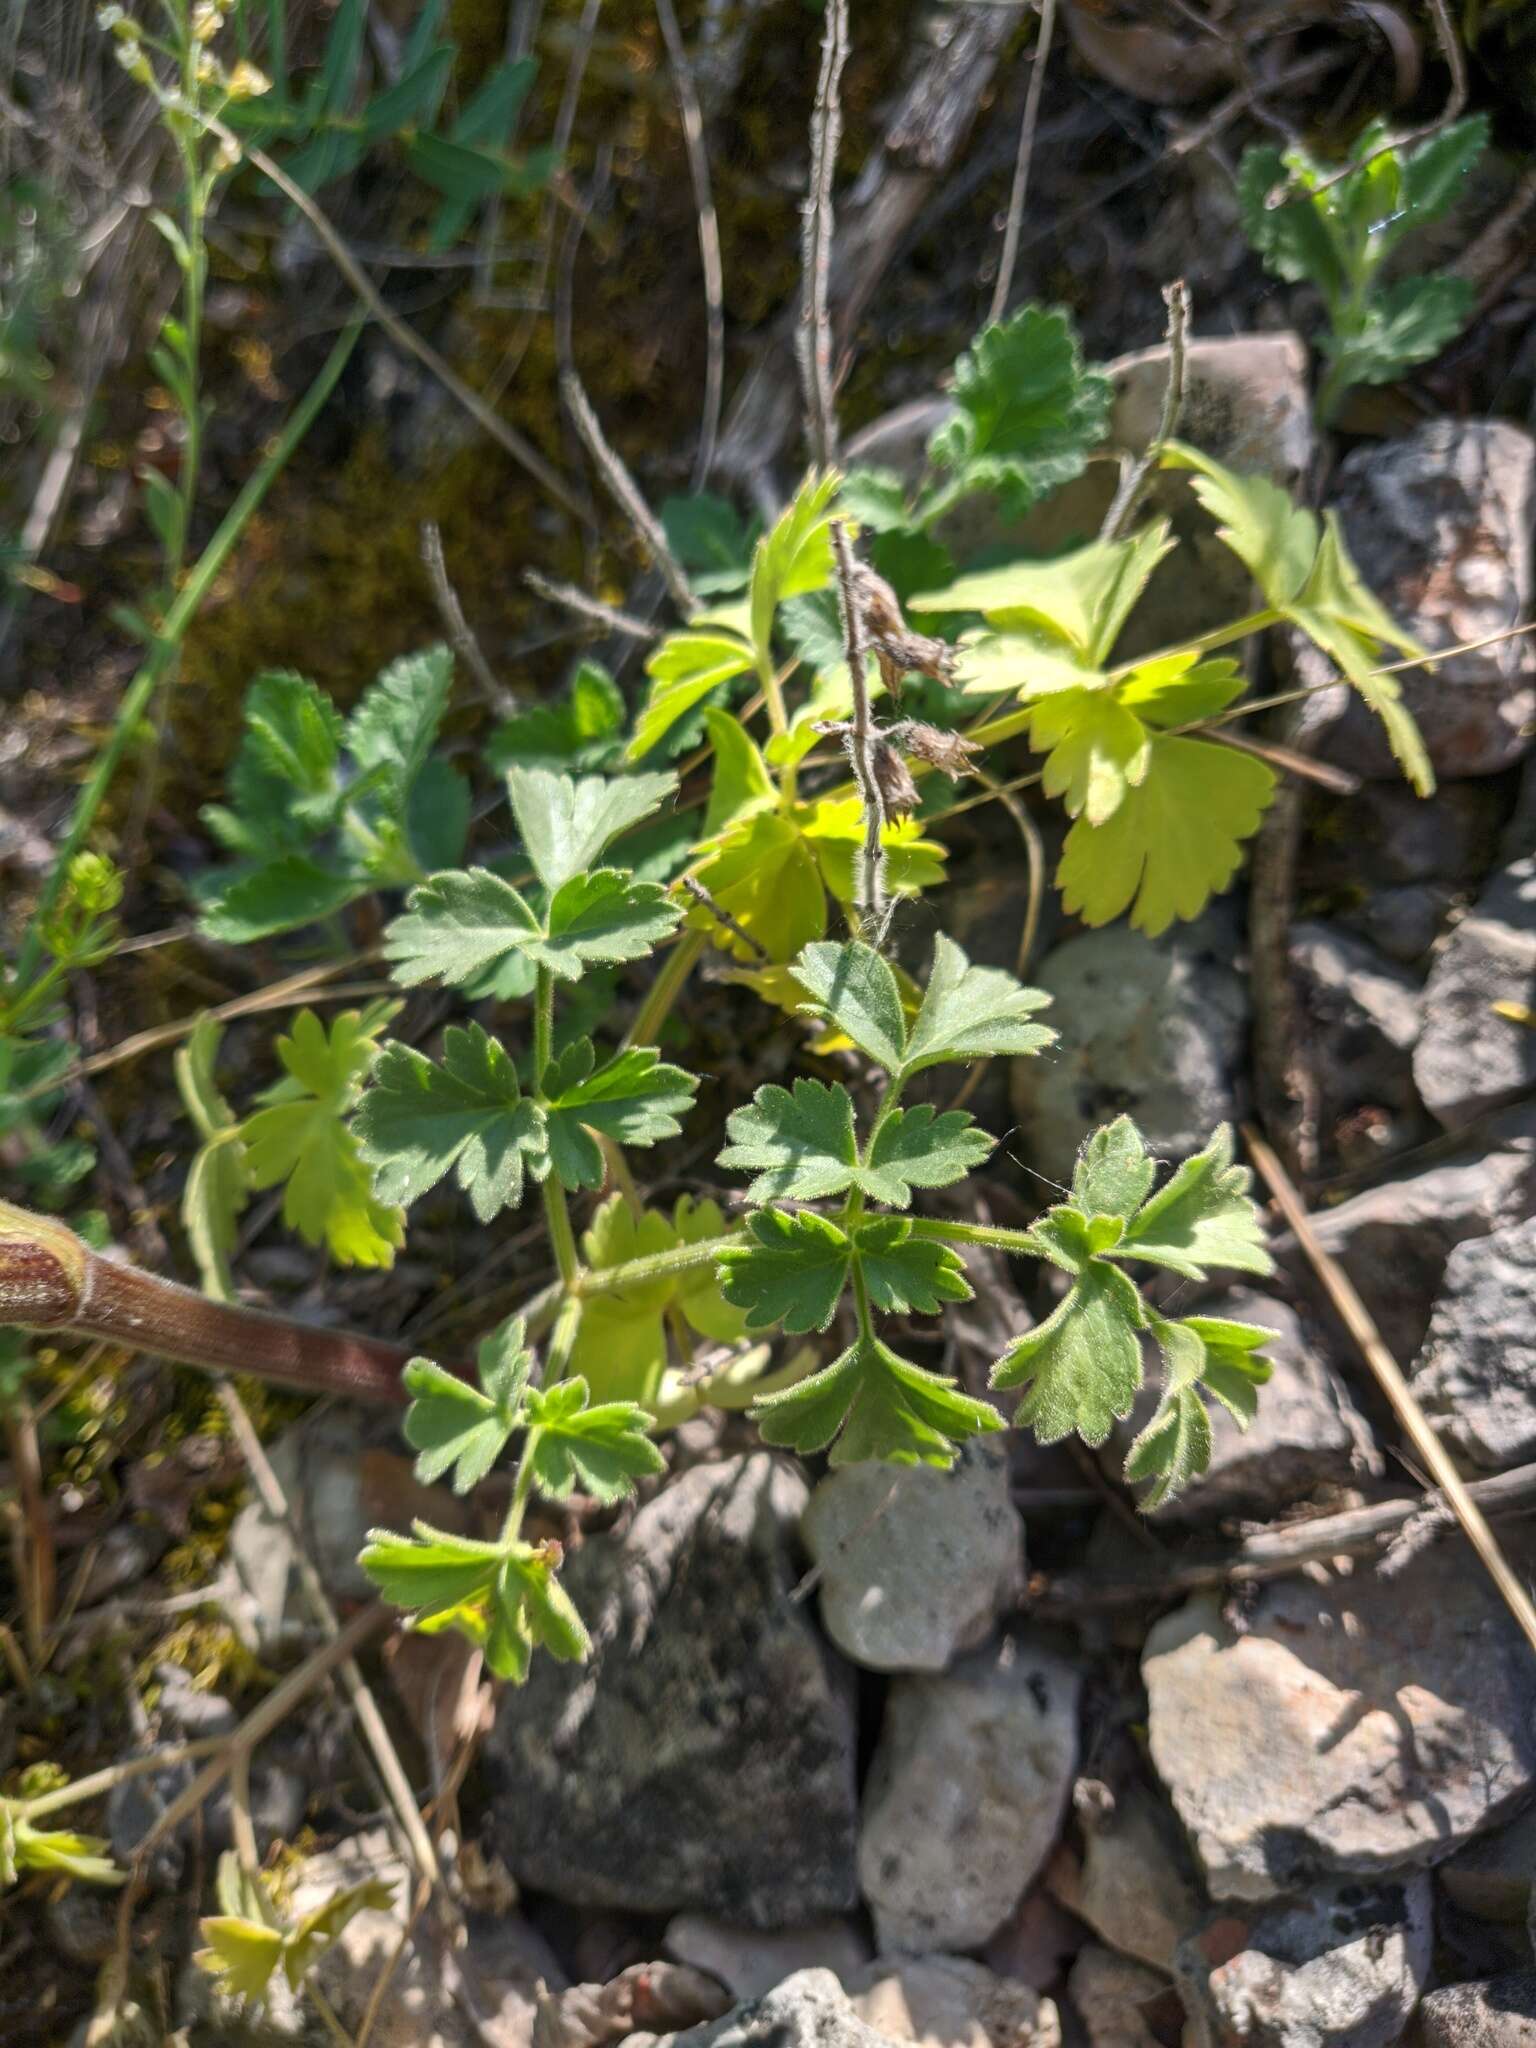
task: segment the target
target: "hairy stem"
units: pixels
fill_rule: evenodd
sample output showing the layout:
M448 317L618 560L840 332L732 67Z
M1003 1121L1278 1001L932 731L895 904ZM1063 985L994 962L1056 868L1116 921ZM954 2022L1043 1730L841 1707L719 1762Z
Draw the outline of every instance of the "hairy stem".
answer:
M885 906L885 860L882 837L885 820L884 803L874 761L876 737L871 716L866 665L867 650L862 609L856 586L852 551L843 522L834 519L830 526L837 577L846 657L850 674L853 712L848 748L864 813L864 837L857 874L855 902L867 926L877 926Z
M675 1004L692 970L708 946L708 935L701 932L685 930L668 955L622 1041L622 1047L656 1045L662 1026Z

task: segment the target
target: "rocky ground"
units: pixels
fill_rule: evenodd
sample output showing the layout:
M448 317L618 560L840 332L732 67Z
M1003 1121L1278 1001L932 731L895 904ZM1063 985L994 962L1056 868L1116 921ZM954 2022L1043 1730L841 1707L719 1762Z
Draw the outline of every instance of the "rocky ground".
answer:
M434 1798L466 1911L460 1939L437 1928L350 1743L344 1703L319 1699L257 1749L250 1798L261 1847L281 1844L298 1908L366 1875L393 1882L395 1906L354 1920L320 1972L340 2025L375 2048L590 2048L663 2036L708 2048L1391 2048L1533 2048L1536 2026L1536 1658L1458 1533L1431 1515L1362 1540L1357 1510L1417 1498L1424 1479L1300 1245L1277 1233L1277 1278L1201 1302L1276 1329L1275 1373L1247 1436L1219 1414L1211 1471L1186 1497L1139 1519L1117 1474L1136 1416L1101 1460L1012 1438L976 1446L953 1473L810 1469L760 1449L739 1419L697 1420L675 1434L669 1474L628 1516L560 1528L598 1654L495 1698L447 1640L401 1642L373 1675L415 1782ZM1367 581L1429 648L1493 643L1402 679L1441 782L1428 803L1406 791L1354 697L1327 689L1276 715L1269 735L1357 779L1350 795L1306 788L1265 827L1250 876L1200 920L1159 940L1047 918L1030 976L1053 994L1057 1056L989 1071L974 1107L1009 1139L983 1195L1001 1221L1028 1214L1098 1121L1127 1109L1166 1159L1255 1113L1296 1165L1317 1225L1466 1475L1507 1478L1506 1505L1535 1506L1536 1251L1536 642L1498 636L1532 617L1536 363L1522 228L1469 336L1405 390L1370 400L1326 448L1311 425L1307 298L1265 282L1237 236L1225 171L1254 122L1197 139L1237 83L1198 36L1150 61L1118 10L1082 6L1047 106L1021 281L1076 306L1094 355L1117 363L1116 436L1144 439L1162 382L1157 284L1187 269L1197 292L1188 438L1338 509ZM66 1741L74 1768L159 1741L225 1734L306 1639L291 1536L241 1490L241 1462L125 1362L83 1443L49 1470L72 1585L66 1642L36 1699L0 1699L0 1770ZM391 600L353 598L358 542L337 543L331 641L315 648L315 519L370 422L395 455L459 433L380 343L363 390L293 484L190 661L220 720L259 660L353 674L435 625L410 549L368 555ZM916 229L859 323L853 453L900 462L939 365L963 342L1009 166L1025 79L1018 65L920 198ZM261 1419L309 1552L342 1610L368 1594L354 1560L364 1530L418 1513L451 1527L457 1503L414 1484L399 1440L375 1417L274 1407ZM0 748L6 880L33 885L86 722L122 679L105 627L40 611L21 642L34 750ZM311 2004L240 2014L182 1959L231 1815L217 1802L163 1844L138 1929L187 2048L333 2039ZM794 185L743 111L739 77L704 83L722 153L734 371L770 361L791 284L753 282L753 253L793 234ZM0 1921L0 2036L65 2040L112 1945L111 1906L75 1887ZM173 1271L180 1130L165 1061L155 1081L78 1105L109 1132L102 1200L137 1252ZM476 1252L437 1246L318 1300L312 1265L276 1233L251 1247L241 1277L269 1299L387 1331L475 1273ZM672 322L668 288L621 311L608 396L646 488L678 489L679 387L692 430L696 363L636 359L638 332ZM976 958L1013 965L1026 908L1017 844L993 810L958 835L944 920ZM534 614L502 599L528 558L574 574L532 513L511 539L497 526L467 585L493 659L512 665ZM988 1360L1048 1304L980 1260L944 1362L979 1391ZM227 992L228 961L200 956L161 985L132 967L103 994L107 1034ZM1152 589L1149 636L1233 615L1217 549L1180 551ZM103 458L59 557L93 594L115 594L113 470ZM691 233L683 172L641 152L613 237ZM186 816L154 820L141 923L151 929L195 854ZM121 1788L102 1824L124 1854L187 1780L175 1767ZM881 45L889 77L855 75L855 140L872 153L915 59ZM747 1008L708 987L692 1013L728 1088ZM1252 653L1265 688L1328 683L1311 650L1273 641ZM171 786L206 797L223 766L180 713ZM1095 476L1028 534L1039 545L1094 524ZM1519 1574L1536 1572L1532 1525L1509 1513L1497 1524ZM1496 218L1524 170L1512 151L1465 236ZM805 66L784 59L796 121L769 139L799 151ZM777 474L758 421L734 482ZM1285 120L1324 116L1316 78L1280 105ZM1486 67L1474 90L1497 108L1525 88ZM1186 487L1158 486L1180 530L1198 533ZM278 591L259 627L233 614ZM156 1701L124 1731L124 1698Z

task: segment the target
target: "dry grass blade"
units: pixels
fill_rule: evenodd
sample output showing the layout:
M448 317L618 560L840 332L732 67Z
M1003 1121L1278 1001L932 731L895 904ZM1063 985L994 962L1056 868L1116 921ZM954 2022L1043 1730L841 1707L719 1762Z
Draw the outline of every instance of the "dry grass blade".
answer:
M1318 1240L1302 1200L1275 1152L1252 1127L1244 1126L1244 1141L1259 1171L1345 1327L1371 1369L1417 1453L1421 1457L1527 1640L1536 1651L1536 1607L1510 1564L1490 1526L1427 1418L1349 1277Z
M718 438L723 397L724 345L723 267L717 214L713 198L702 110L672 0L655 0L656 12L666 46L678 102L695 201L705 296L707 359L700 442L691 476L695 492L705 485L713 465Z

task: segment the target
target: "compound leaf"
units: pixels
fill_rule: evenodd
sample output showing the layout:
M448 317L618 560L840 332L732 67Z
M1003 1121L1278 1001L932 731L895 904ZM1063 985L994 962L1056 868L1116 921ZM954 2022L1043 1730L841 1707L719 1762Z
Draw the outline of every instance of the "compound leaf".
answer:
M522 1319L513 1317L478 1346L479 1387L472 1386L426 1358L411 1359L402 1380L412 1397L403 1425L406 1441L419 1452L415 1468L417 1479L430 1484L451 1470L453 1491L466 1494L487 1475L516 1427L532 1364Z
M564 1380L548 1390L533 1390L528 1397L529 1451L536 1485L548 1498L566 1499L577 1487L603 1504L612 1504L632 1492L636 1479L665 1470L665 1460L647 1433L650 1419L639 1405L625 1400L589 1406L587 1382L579 1376Z
M1249 1191L1252 1176L1247 1168L1235 1163L1231 1127L1222 1125L1200 1152L1184 1162L1161 1190L1145 1203L1130 1221L1119 1244L1119 1253L1162 1265L1198 1281L1213 1266L1263 1274L1272 1270L1272 1262L1264 1246L1262 1219Z
M1130 907L1132 923L1154 938L1176 919L1196 917L1212 895L1226 888L1241 863L1241 843L1255 832L1274 792L1277 777L1265 761L1206 742L1159 734L1151 743L1149 763L1140 786L1129 787L1118 809L1100 826L1080 817L1068 834L1057 877L1065 907L1092 925L1103 925Z
M375 1189L383 1200L408 1205L453 1171L482 1223L522 1201L526 1176L542 1179L550 1167L543 1111L521 1093L513 1063L503 1047L476 1024L447 1027L441 1064L396 1041L385 1046L353 1122L365 1162L373 1168Z
M565 981L579 979L587 966L598 963L613 963L645 957L676 927L682 912L659 883L634 881L626 872L611 868L600 868L572 876L554 894L548 906L546 935L524 947L535 961Z
M965 1267L957 1252L936 1240L913 1236L911 1222L901 1217L880 1217L860 1226L854 1240L859 1265L873 1306L886 1313L939 1313L944 1303L970 1300L973 1292L965 1276Z
M1017 516L1043 495L1080 474L1106 431L1110 402L1109 380L1085 367L1073 325L1065 311L1029 305L1006 320L984 328L954 367L954 413L937 428L929 442L929 457L966 489L997 491L1008 516Z
M745 1311L747 1329L760 1329L780 1323L790 1334L825 1329L830 1323L846 1281L852 1250L848 1236L839 1226L812 1212L789 1213L771 1207L751 1213L746 1220L750 1242L722 1250L716 1265L724 1298Z
M902 1072L905 1077L944 1062L1037 1053L1057 1037L1051 1028L1028 1021L1032 1013L1048 1005L1050 998L1044 992L1025 986L1001 969L972 965L962 948L942 934L936 938L933 959L923 999L907 1039Z
M728 1146L718 1155L721 1166L756 1172L748 1191L748 1200L760 1206L778 1198L812 1200L837 1194L862 1180L854 1134L853 1102L845 1088L802 1077L794 1081L792 1090L768 1083L756 1090L751 1104L732 1112L727 1123Z
M1089 1217L1103 1216L1129 1219L1141 1207L1152 1187L1157 1170L1137 1126L1129 1116L1123 1114L1108 1125L1099 1128L1083 1143L1075 1169L1071 1193L1077 1210Z
M511 805L526 852L544 888L552 895L566 882L596 865L609 844L627 829L652 813L676 790L676 777L669 773L642 773L611 780L598 777L573 778L544 769L513 765L507 777Z
M654 1048L626 1048L595 1069L595 1050L591 1040L583 1037L568 1047L544 1078L548 1145L552 1168L567 1189L599 1187L605 1174L602 1153L590 1133L596 1131L627 1145L649 1146L680 1134L680 1118L692 1108L698 1078L662 1061Z
M900 1465L924 1464L947 1469L965 1438L1002 1428L1001 1417L990 1407L963 1394L953 1381L925 1371L902 1359L878 1339L862 1337L831 1364L804 1381L758 1401L751 1412L765 1441L809 1454L830 1447L834 1467L876 1458Z
M994 1366L990 1382L995 1388L1027 1387L1016 1418L1034 1429L1041 1444L1057 1442L1075 1431L1090 1446L1104 1443L1115 1420L1129 1412L1143 1377L1138 1333L1144 1320L1140 1297L1128 1277L1102 1259L1090 1258L1081 1266L1070 1290L1047 1320L1017 1340Z
M871 1147L868 1166L860 1171L858 1182L871 1196L890 1207L907 1208L913 1188L938 1188L962 1180L983 1162L996 1143L964 1110L938 1111L930 1104L898 1109L881 1122Z

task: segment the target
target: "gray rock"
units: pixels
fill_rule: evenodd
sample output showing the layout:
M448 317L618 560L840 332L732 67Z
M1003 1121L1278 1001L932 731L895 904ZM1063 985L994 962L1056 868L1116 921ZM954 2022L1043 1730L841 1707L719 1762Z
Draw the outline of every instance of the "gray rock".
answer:
M1061 2027L1054 2003L1025 1984L1004 1979L980 1963L963 1957L938 1955L881 1959L842 1980L855 2012L889 2040L922 2043L924 2048L1061 2048Z
M1344 1872L1363 1879L1439 1862L1520 1804L1536 1782L1536 1730L1532 1727L1529 1649L1487 1580L1458 1545L1445 1544L1422 1554L1389 1580L1364 1572L1322 1572L1264 1586L1236 1626L1204 1595L1153 1625L1143 1655L1152 1757L1218 1899L1265 1900Z
M1205 1906L1178 1846L1176 1825L1164 1802L1134 1780L1118 1788L1103 1809L1078 1802L1084 1832L1082 1856L1058 1853L1046 1878L1059 1902L1082 1919L1111 1947L1165 1972L1171 1969L1175 1949L1201 1918Z
M1456 902L1456 892L1449 883L1423 882L1390 886L1372 891L1363 905L1348 915L1348 920L1380 952L1400 965L1418 966L1430 952Z
M1022 1635L1009 1635L999 1644L965 1657L942 1676L908 1676L893 1680L865 1795L858 1853L859 1874L881 1952L974 1948L1002 1924L1044 1862L1059 1831L1075 1768L1079 1673L1061 1657Z
M1426 1995L1421 2005L1420 2024L1423 2048L1536 2048L1536 1971L1519 1971L1492 1979L1440 1988Z
M1432 1946L1431 1884L1425 1876L1369 1884L1348 1880L1314 1887L1303 1902L1276 1907L1255 1918L1239 1951L1213 1964L1199 1936L1182 1944L1175 1972L1193 2021L1196 2048L1389 2048L1399 2042L1428 1975ZM1218 1922L1222 1950L1237 1937Z
M1480 1136L1474 1152L1370 1188L1331 1209L1320 1210L1312 1220L1320 1242L1343 1265L1378 1324L1387 1345L1401 1362L1409 1361L1422 1345L1451 1250L1468 1239L1480 1237L1536 1211L1536 1107L1525 1105L1502 1111ZM1300 1291L1315 1299L1315 1279L1294 1238L1278 1237L1270 1248Z
M1050 1014L1060 1040L1043 1055L1012 1062L1012 1091L1026 1165L1053 1180L1069 1181L1079 1145L1093 1129L1124 1110L1134 1117L1154 1153L1176 1160L1201 1148L1217 1124L1233 1119L1248 1016L1247 982L1234 966L1230 920L1217 916L1154 941L1124 926L1089 933L1064 943L1045 957L1034 979L1054 997Z
M811 1968L831 1970L844 1984L871 1959L869 1942L850 1919L826 1919L805 1926L769 1932L733 1926L703 1914L677 1914L666 1928L663 1943L668 1955L716 1978L738 2000L758 1999L797 1971Z
M1350 796L1319 803L1310 816L1302 853L1303 884L1340 895L1363 885L1386 886L1433 882L1463 884L1478 882L1497 861L1507 799L1499 785L1482 779L1446 782L1426 799L1400 781L1366 782Z
M1428 423L1403 439L1357 447L1340 465L1333 493L1349 545L1366 583L1394 616L1432 651L1490 637L1525 620L1532 596L1533 491L1536 487L1536 444L1520 429L1504 421L1445 419ZM1430 669L1405 671L1398 679L1439 777L1491 775L1514 764L1528 748L1536 706L1536 652L1523 637L1452 657ZM1303 737L1324 736L1327 758L1367 776L1396 780L1400 775L1382 728L1355 692L1341 687L1312 698L1298 715ZM1322 683L1337 671L1314 647L1297 641L1295 661L1301 683Z
M866 1463L835 1470L817 1485L802 1524L802 1537L821 1571L820 1608L823 1624L836 1646L860 1665L880 1671L942 1671L955 1655L984 1641L998 1617L1021 1603L1024 1587L1024 1526L1011 1503L1008 1450L995 1442L974 1439L951 1472Z
M1410 1371L1414 1392L1440 1434L1467 1461L1483 1469L1500 1470L1536 1456L1536 1217L1453 1248L1423 1350Z
M670 2036L670 2048L888 2048L889 2038L858 2016L831 1969L811 1968L799 1970L760 1999L739 2006L719 2020Z
M1160 2035L1154 2032L1147 2016L1170 2003L1170 1989L1167 1979L1155 1971L1109 1949L1090 1943L1077 1954L1068 1979L1068 1996L1084 2027L1089 2048L1160 2048Z
M1332 1134L1340 1123L1364 1109L1388 1112L1408 1136L1417 1103L1410 1056L1421 1032L1420 989L1414 977L1351 934L1323 924L1302 922L1292 927L1288 946L1290 971L1310 1077L1317 1090L1319 1120L1325 1133Z
M791 1465L761 1452L691 1469L636 1513L627 1533L591 1540L569 1561L566 1584L593 1637L594 1655L585 1667L537 1658L526 1686L505 1691L485 1753L491 1839L519 1881L573 1904L667 1913L694 1909L759 1928L790 1927L854 1904L855 1728L850 1673L819 1639L808 1608L789 1597L801 1571L792 1546L807 1496L804 1481Z
M1426 1106L1447 1127L1456 1128L1536 1086L1536 1030L1499 1014L1493 1006L1501 1002L1530 1006L1536 993L1536 854L1511 864L1496 875L1472 911L1453 930L1432 967L1424 993L1424 1027L1414 1057L1414 1078Z
M1477 1919L1524 1926L1529 1912L1536 1875L1536 1806L1527 1808L1502 1827L1480 1834L1438 1868L1437 1876L1440 1886L1453 1905Z
M1152 1513L1154 1520L1185 1527L1228 1517L1263 1517L1292 1506L1322 1486L1346 1486L1381 1467L1371 1433L1342 1382L1308 1338L1294 1310L1280 1300L1240 1288L1200 1302L1199 1313L1266 1326L1276 1334L1264 1351L1273 1364L1272 1378L1260 1389L1257 1416L1244 1432L1220 1403L1211 1403L1212 1446L1210 1467L1188 1490ZM1148 1358L1148 1376L1130 1416L1116 1426L1101 1461L1107 1476L1119 1477L1130 1443L1150 1419L1161 1394L1161 1376L1155 1360Z

